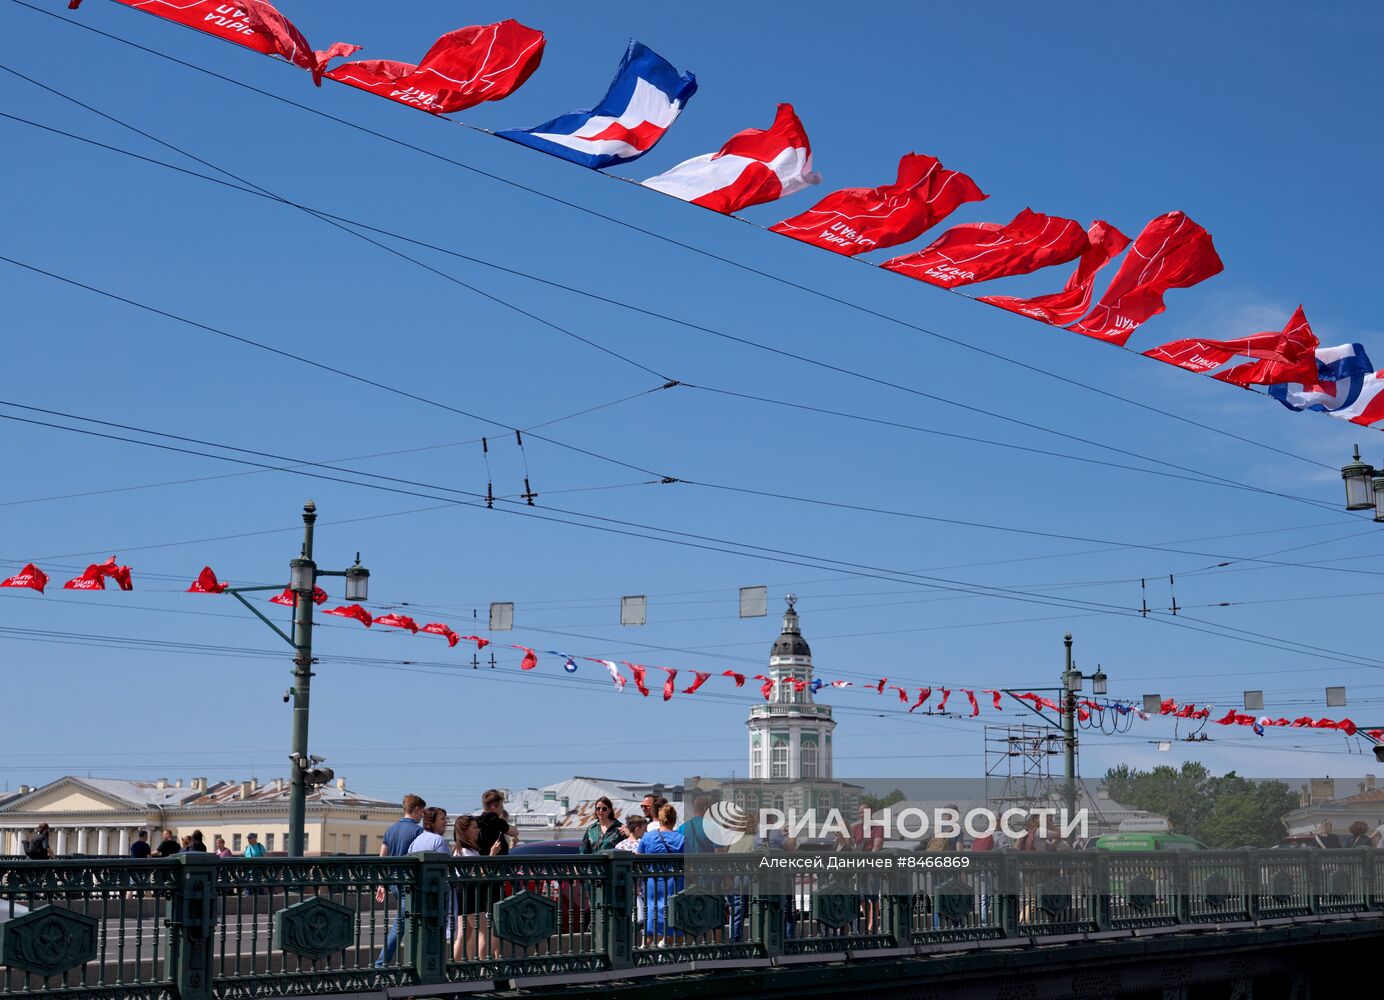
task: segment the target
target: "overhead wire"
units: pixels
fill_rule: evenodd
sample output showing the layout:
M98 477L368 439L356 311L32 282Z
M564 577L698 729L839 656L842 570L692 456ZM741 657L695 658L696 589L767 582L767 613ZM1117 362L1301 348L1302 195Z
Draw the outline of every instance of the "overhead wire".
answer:
M43 9L23 0L10 0L17 5L137 50L381 140L405 148L496 182L647 236L812 295L971 351L1174 420L1309 464L1329 469L1326 464L1258 440L1240 435L1058 373L938 333L927 328L704 249L503 176L271 92L149 47ZM459 121L466 128L481 132L490 131ZM600 174L611 179L626 181L616 175ZM429 119L450 120L442 116L428 115ZM732 217L748 225L755 225L747 220Z
M762 395L684 381L677 383L692 389L778 407L789 408L1016 451L1266 495L1336 511L1340 510L1318 500L1254 485L1059 430L875 376L648 309L452 250L295 202L254 186L246 187L1 111L0 118L43 130L195 178L298 209L321 220L340 222L339 228L354 226L617 307L650 316L742 345L923 398L948 407L963 408L1006 422L1178 471L1171 473L928 427L807 405ZM235 178L234 174L109 115L0 64L1 68L186 156ZM53 272L30 267L51 279L66 280ZM545 321L549 326L579 337L559 324ZM13 265L28 266L9 258L0 258ZM95 290L79 282L69 282L90 291Z

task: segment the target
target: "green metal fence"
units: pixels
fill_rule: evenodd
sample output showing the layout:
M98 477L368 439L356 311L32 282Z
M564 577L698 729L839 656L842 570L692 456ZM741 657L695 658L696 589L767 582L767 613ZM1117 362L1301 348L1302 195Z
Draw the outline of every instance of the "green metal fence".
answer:
M376 992L389 987L552 977L700 961L743 962L781 956L827 956L986 940L1042 940L1061 935L1160 927L1192 929L1262 920L1384 910L1384 851L1312 851L986 853L954 856L943 866L917 855L875 854L862 866L833 856L773 855L636 856L629 854L456 858L431 853L403 858L224 859L201 853L164 860L69 859L47 862L0 858L0 999L38 994L92 998L248 998L274 995Z

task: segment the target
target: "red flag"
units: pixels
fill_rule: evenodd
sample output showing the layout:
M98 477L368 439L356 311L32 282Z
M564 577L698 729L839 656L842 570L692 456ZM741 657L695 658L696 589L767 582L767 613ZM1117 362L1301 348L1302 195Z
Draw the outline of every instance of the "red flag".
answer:
M745 680L745 675L731 670L724 670L722 676L732 677L737 688L743 687Z
M408 630L415 634L419 631L419 627L411 617L394 613L383 615L375 618L373 623Z
M676 676L678 671L674 668L658 667L657 669L664 671L667 675L662 688L662 694L664 702L670 700L674 693L674 685Z
M0 582L0 587L28 588L43 593L49 579L46 573L31 563L25 565L19 573Z
M924 705L930 696L932 691L932 687L924 687L919 690L918 701L909 708L909 712L911 713L918 708Z
M102 576L115 580L121 590L130 592L133 588L130 567L117 565L115 557L111 556L104 564L94 564L88 568L87 572L94 570L100 572Z
M631 671L637 688L642 696L649 697L649 690L646 683L646 668L642 665L632 663L628 661L622 661Z
M427 633L441 635L445 637L449 644L449 648L456 646L460 639L460 637L450 626L443 623L428 623L423 626L421 631Z
M77 590L105 590L105 575L98 564L92 564L78 577L64 583L64 589Z
M1319 343L1306 318L1300 305L1282 332L1266 332L1227 341L1192 339L1171 342L1144 352L1145 356L1195 372L1204 373L1218 367L1237 355L1258 359L1215 374L1215 378L1240 386L1293 382L1311 385L1317 383L1319 376L1315 353Z
M950 690L946 688L941 688L942 696L938 706L938 712L944 712L946 707L947 701L950 695Z
M228 588L228 584L219 582L213 570L208 566L203 569L196 580L192 583L187 592L192 593L209 593L218 594L222 593Z
M1340 720L1337 724L1337 728L1349 737L1355 735L1358 731L1357 726L1349 718Z
M1165 310L1164 295L1169 289L1190 287L1221 272L1224 266L1215 250L1211 235L1182 212L1171 212L1152 220L1140 234L1099 303L1089 316L1066 329L1123 346L1141 323Z
M982 200L987 197L967 174L943 169L937 158L911 153L900 159L896 183L874 188L847 188L829 194L810 210L772 226L770 230L848 256L911 241L942 220L963 203Z
M774 682L771 678L764 675L754 675L753 679L763 681L760 690L764 699L768 701L773 688Z
M238 0L234 3L225 3L218 0L116 0L125 5L182 24L267 55L278 56L313 73L315 83L320 84L321 73L330 59L347 56L359 50L359 46L334 43L326 51L315 52L295 26L265 0ZM70 0L69 9L78 9L82 0Z
M1160 706L1160 715L1172 715L1177 709L1175 699L1169 698L1161 701Z
M887 678L881 678L875 686L878 694L882 694L884 687L886 686Z
M1217 725L1229 725L1234 723L1236 719L1236 714L1233 710L1229 710L1225 716L1219 719L1214 720Z
M489 640L473 635L463 636L462 638L476 643L478 651L490 644L490 640Z
M997 689L983 689L981 693L993 695L993 708L1002 712L1002 707L1001 703L1002 697L1002 691Z
M1073 220L1036 213L1026 208L1008 224L974 223L953 227L921 251L892 259L882 264L885 268L946 289L1002 277L1025 274L1044 267L1065 263L1085 253L1090 247L1089 238L1078 223Z
M346 605L331 609L325 609L322 614L352 618L360 622L368 628L372 626L374 619L370 612L359 604Z
M900 701L905 705L909 705L909 696L907 690L898 686L892 686L898 693Z
M1195 712L1195 704L1189 703L1181 706L1174 714L1174 718L1190 718Z
M536 652L531 648L515 645L512 648L522 649L525 654L521 662L521 670L527 671L535 669L538 664L538 660Z
M452 113L484 102L503 99L518 89L538 67L544 51L545 35L510 18L494 24L457 29L438 38L417 65L386 60L370 60L346 63L326 73L329 78L432 113Z
M1096 220L1087 231L1089 246L1062 291L1025 299L1006 296L982 296L977 300L1055 325L1064 325L1080 318L1089 309L1095 277L1102 267L1128 246L1130 239L1107 222Z
M980 711L977 699L973 690L961 689L968 699L971 709L971 718L979 715Z
M270 603L292 607L296 605L296 597L295 592L286 586L283 592L269 600ZM315 586L313 592L312 599L314 604L319 605L323 604L328 600L328 596L324 590Z
M711 672L694 671L694 683L687 688L681 693L688 694L694 694L711 676Z

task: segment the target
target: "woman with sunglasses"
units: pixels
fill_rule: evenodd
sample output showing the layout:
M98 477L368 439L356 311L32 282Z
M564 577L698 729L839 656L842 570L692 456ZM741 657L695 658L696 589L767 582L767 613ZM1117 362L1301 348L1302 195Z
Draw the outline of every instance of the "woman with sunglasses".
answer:
M626 838L620 823L616 818L612 802L608 797L602 796L595 800L594 807L595 820L587 829L580 846L580 854L594 854L613 849L616 845Z

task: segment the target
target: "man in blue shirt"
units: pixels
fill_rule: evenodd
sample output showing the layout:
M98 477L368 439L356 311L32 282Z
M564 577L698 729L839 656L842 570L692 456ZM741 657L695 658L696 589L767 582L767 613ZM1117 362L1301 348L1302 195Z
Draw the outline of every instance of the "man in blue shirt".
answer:
M385 833L380 851L380 857L401 857L407 855L413 842L423 830L421 820L427 803L419 795L409 794L402 799L403 817L390 826ZM396 885L390 885L387 891L398 898L396 917L391 926L381 953L375 963L375 968L380 968L393 959L397 950L405 916L407 895ZM376 903L385 903L386 886L379 886L376 891Z

